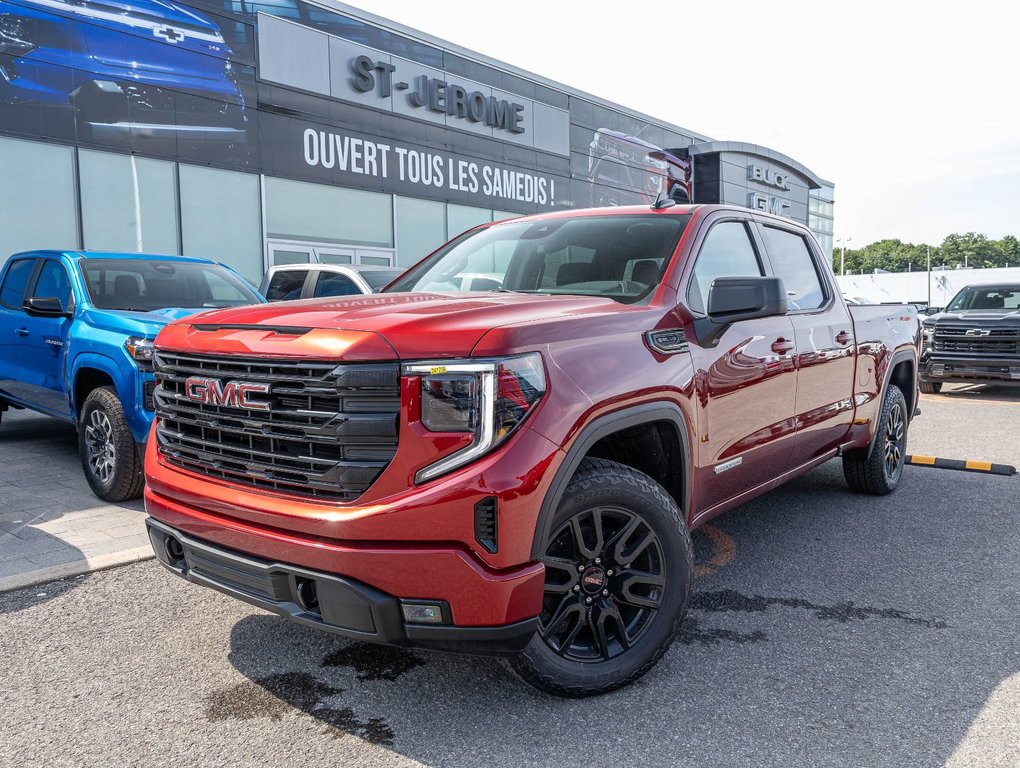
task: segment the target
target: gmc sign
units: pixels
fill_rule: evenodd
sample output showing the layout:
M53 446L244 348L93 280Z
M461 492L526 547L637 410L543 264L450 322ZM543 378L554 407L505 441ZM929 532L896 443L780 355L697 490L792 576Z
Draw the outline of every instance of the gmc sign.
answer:
M185 382L184 392L187 399L198 403L259 411L270 411L270 403L262 400L252 400L251 396L257 394L269 394L270 384L233 381L224 383L219 380L200 377L189 377Z

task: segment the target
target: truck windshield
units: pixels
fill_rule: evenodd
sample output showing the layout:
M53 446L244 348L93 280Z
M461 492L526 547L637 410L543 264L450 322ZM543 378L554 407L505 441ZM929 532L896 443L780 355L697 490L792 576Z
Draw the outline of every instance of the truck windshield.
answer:
M218 265L201 263L135 259L89 259L82 260L81 265L91 302L99 309L145 311L169 308L219 308L261 303L262 299L234 273Z
M1020 309L1020 285L1004 286L991 286L987 285L973 287L964 289L955 297L947 308L947 311L961 311L983 309Z
M607 297L622 303L635 303L649 296L657 287L691 215L631 215L619 214L518 222L512 221L469 233L453 241L389 287L387 292L412 292L503 291Z

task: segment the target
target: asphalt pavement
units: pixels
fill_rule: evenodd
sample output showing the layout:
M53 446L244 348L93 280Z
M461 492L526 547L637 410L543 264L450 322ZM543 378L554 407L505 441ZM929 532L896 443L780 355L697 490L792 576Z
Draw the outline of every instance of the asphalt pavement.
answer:
M250 766L612 766L976 766L1020 766L1020 526L1016 510L1020 479L907 466L900 490L884 499L849 494L837 462L832 462L716 520L695 534L699 571L683 635L656 668L635 685L602 697L576 701L554 699L526 687L500 661L388 649L352 643L293 624L177 578L148 561L0 595L0 687L4 716L0 766ZM979 404L955 427L971 431L979 420L1017 424L1017 401L1008 399L999 405ZM938 438L929 446L918 422L922 450L953 458L1007 460L1011 447L986 444L988 455L950 455ZM939 418L940 400L925 398L922 418Z

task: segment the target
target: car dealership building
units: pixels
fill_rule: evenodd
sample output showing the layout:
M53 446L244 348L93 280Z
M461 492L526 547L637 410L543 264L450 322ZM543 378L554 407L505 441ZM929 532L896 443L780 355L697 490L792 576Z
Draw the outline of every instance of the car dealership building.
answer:
M312 261L409 266L447 239L481 222L549 209L652 202L662 193L680 201L736 203L791 217L811 227L827 253L832 251L833 186L790 157L758 145L712 139L550 81L337 2L223 0L159 1L0 0L0 260L21 249L58 248L199 255L225 261L254 282L272 264Z

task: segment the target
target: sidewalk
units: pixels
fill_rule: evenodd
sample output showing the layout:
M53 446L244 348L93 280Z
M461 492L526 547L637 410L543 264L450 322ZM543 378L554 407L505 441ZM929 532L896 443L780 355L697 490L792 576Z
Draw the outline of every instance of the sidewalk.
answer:
M0 425L0 592L151 557L152 552L143 523L144 515L141 499L119 505L108 504L97 498L86 483L78 457L76 436L73 428L53 419L29 412L11 410L4 413Z

